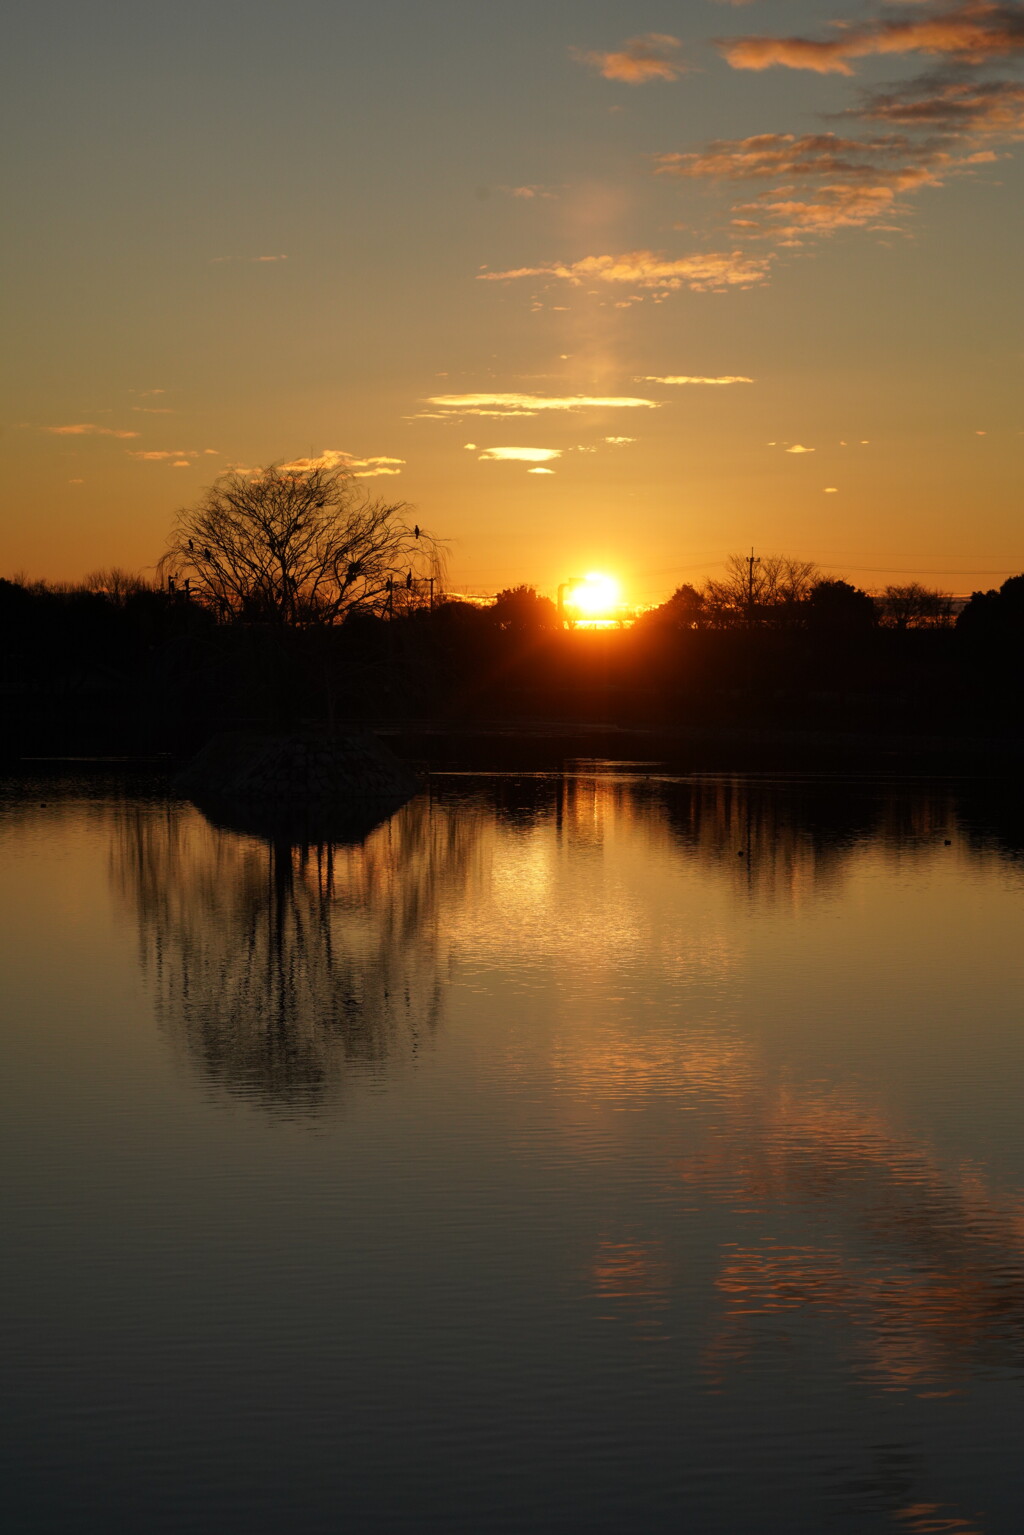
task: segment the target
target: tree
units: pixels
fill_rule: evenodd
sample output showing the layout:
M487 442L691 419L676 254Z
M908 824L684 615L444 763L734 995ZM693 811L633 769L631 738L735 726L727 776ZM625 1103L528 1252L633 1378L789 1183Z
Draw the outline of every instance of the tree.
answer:
M684 583L676 589L667 601L646 615L648 619L660 625L681 629L690 630L704 627L707 621L705 596L689 583Z
M779 555L773 555L752 559L734 554L727 558L725 577L707 581L704 590L705 608L714 627L730 627L740 623L786 623L792 619L820 576L815 563Z
M956 630L974 639L1004 643L1024 639L1024 573L1007 578L997 591L993 589L986 592L974 591L957 619Z
M514 588L504 589L498 593L490 610L499 629L521 632L533 632L561 627L556 605L549 598L539 595L532 586L521 585Z
M214 483L196 506L179 511L161 567L162 574L224 617L234 616L253 622L297 627L336 624L352 613L390 613L423 603L440 583L444 557L438 542L417 525L409 525L407 505L366 497L343 469L314 468L297 470L272 465L254 472L229 472Z
M102 595L115 605L121 607L133 598L153 590L151 584L140 574L117 567L106 569L99 569L90 573L83 579L82 586L85 591Z
M839 578L823 578L814 585L807 598L804 610L804 618L808 628L821 634L862 634L875 627L878 621L878 610L874 599L864 591Z
M936 589L927 588L920 583L913 582L903 585L890 585L885 588L879 602L883 624L897 630L952 627L955 620L955 609L952 596Z

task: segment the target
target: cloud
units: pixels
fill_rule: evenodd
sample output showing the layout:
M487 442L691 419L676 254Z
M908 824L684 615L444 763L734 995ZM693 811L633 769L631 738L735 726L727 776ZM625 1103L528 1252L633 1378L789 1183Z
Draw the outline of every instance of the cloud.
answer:
M136 405L131 407L132 412L154 414L171 414L176 413L173 409L165 407L145 407Z
M403 459L385 456L359 457L343 450L325 450L317 457L303 457L280 465L281 471L299 473L320 469L329 471L338 470L348 473L354 478L361 479L399 475L407 462Z
M92 423L76 423L72 424L46 427L45 430L51 434L63 436L80 436L91 435L123 439L133 439L141 435L136 431L115 429Z
M892 20L878 19L857 27L834 22L840 35L821 40L793 37L748 36L718 40L718 48L734 69L759 70L777 66L827 73L852 74L851 60L878 55L920 53L977 63L996 57L1006 57L1024 50L1024 12L1018 4L993 3L989 0L963 0L962 4L941 11L927 5L927 14Z
M128 455L139 461L148 462L162 462L173 461L176 467L198 457L198 450L126 450Z
M897 194L925 187L942 185L941 178L932 171L922 170L915 173L908 172L894 179L894 184L869 186L835 184L821 188L814 197L803 199L765 194L757 202L740 205L745 211L756 212L771 221L773 234L785 243L798 244L804 235L827 236L840 229L868 227L881 230L897 231L900 226L894 222L902 213ZM980 157L973 157L975 163L980 163Z
M740 251L709 253L671 260L651 251L641 250L619 255L589 256L573 263L552 262L544 265L477 274L477 281L495 281L540 278L563 280L575 286L590 284L624 285L667 292L688 288L696 292L720 292L734 287L749 288L766 281L771 257L753 257Z
M633 444L638 440L634 437L624 436L607 436L603 439L606 444L616 446Z
M210 258L210 264L222 264L239 262L245 264L271 264L283 262L288 260L287 254L270 254L244 257L228 256L221 256Z
M488 448L479 453L478 457L480 461L544 463L562 457L562 450L541 448L508 446Z
M679 39L667 34L649 33L628 40L619 50L606 52L570 49L571 57L598 71L603 78L634 84L643 84L654 80L675 81L689 68L679 55L682 45Z
M851 109L841 115L901 127L926 129L944 134L974 138L1001 137L1011 140L1024 136L1024 84L1006 79L986 81L962 80L935 82L926 77L924 81L869 94L858 108Z
M656 157L656 173L681 177L739 180L761 178L816 177L875 178L894 164L904 165L907 160L927 160L935 156L934 146L916 143L903 134L880 136L865 140L840 137L833 133L805 134L765 133L738 140L714 140L701 152L663 154Z
M639 377L634 381L641 382L653 382L658 384L679 386L688 385L698 385L725 386L739 383L746 384L754 383L753 379L743 376L719 376L715 377L695 376L645 376Z
M816 449L807 447L798 443L786 448L785 452L792 454L800 454L813 453Z
M473 393L429 397L425 403L436 409L420 413L415 419L450 419L469 415L488 418L528 417L550 412L617 409L659 408L662 402L636 397L602 397L577 395L561 396L544 396L521 393Z
M658 173L730 181L769 179L785 182L821 182L810 195L793 196L794 186L784 184L759 195L756 201L735 204L733 223L755 234L767 235L786 244L798 244L804 235L828 235L841 228L868 227L893 230L904 211L899 197L925 187L938 187L949 174L970 172L996 158L990 149L956 155L938 138L917 141L901 133L857 139L825 134L760 134L745 139L713 141L701 152L658 156Z
M558 188L541 184L528 184L512 187L506 187L502 189L511 197L522 200L549 199L558 197Z
M824 493L829 494L838 493L838 487L824 487Z
M555 471L549 468L543 467L535 467L527 470L527 473L535 475L551 475L555 473Z

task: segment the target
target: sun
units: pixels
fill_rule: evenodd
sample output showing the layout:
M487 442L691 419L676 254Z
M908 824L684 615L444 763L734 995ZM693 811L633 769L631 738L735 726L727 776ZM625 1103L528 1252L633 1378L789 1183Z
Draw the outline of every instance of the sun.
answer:
M610 615L616 608L620 600L620 584L614 577L598 572L589 572L582 580L574 584L565 599L565 605L584 615L592 617Z

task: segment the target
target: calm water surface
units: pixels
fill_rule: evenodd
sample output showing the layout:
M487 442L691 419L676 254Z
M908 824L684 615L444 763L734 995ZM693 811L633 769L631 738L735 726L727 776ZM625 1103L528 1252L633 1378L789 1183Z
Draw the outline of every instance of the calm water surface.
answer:
M96 779L7 783L0 798L4 1040L4 1473L0 1496L11 1531L311 1535L315 1532L907 1532L1017 1532L1021 1527L1024 1406L1024 864L1020 813L970 786L691 778L585 769L564 777L444 778L377 828L230 828L159 792Z

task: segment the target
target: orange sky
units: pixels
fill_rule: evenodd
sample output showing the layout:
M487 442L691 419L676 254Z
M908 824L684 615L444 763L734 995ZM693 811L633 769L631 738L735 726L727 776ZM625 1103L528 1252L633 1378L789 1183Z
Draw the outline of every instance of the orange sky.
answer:
M85 15L63 0L18 15L4 67L8 141L19 146L5 177L9 364L3 391L3 573L70 579L107 564L152 568L174 512L226 468L317 456L348 464L364 491L413 503L419 521L450 543L452 586L478 594L526 581L547 592L578 571L610 569L633 601L653 602L747 548L803 556L868 588L915 577L963 594L1024 568L1021 528L1020 166L1013 149L1024 131L1024 7L973 0L906 5L724 4L524 3L504 11L441 0L420 14L394 0L336 8L255 0L240 34L230 13L186 2L173 15L144 3L131 14L102 0Z

